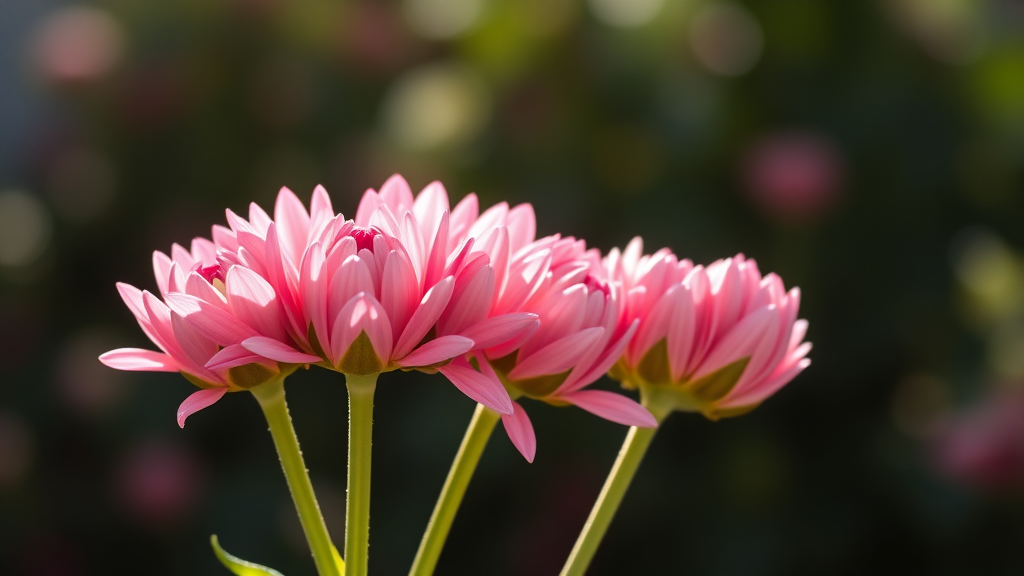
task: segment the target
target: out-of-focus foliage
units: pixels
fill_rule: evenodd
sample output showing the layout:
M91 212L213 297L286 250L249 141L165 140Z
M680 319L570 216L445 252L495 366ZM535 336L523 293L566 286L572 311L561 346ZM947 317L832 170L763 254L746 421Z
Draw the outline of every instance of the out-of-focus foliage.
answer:
M340 210L351 214L362 191L401 171L416 187L440 178L455 198L475 190L485 202L534 202L542 232L578 235L605 250L641 233L651 251L665 245L701 264L742 251L802 290L815 363L781 393L746 417L714 423L678 414L663 427L595 562L592 574L627 574L1015 573L1022 571L1024 464L1020 397L1024 382L1024 6L1015 0L748 0L182 0L173 2L4 0L0 5L0 557L0 574L122 574L145 562L157 574L223 574L205 539L218 532L240 556L296 573L313 571L257 403L238 393L177 429L173 410L192 386L176 375L117 373L94 360L105 349L146 343L112 286L119 279L151 289L150 252L207 232L226 206L241 211L253 199L267 206L283 184L305 197L322 182ZM526 465L502 437L494 437L441 560L441 574L555 574L564 561L626 430L575 410L531 411L540 443L535 465ZM434 376L399 374L382 377L375 431L372 570L381 575L405 572L473 406ZM344 496L345 394L336 375L310 371L290 378L289 393L298 431L330 528L341 539Z

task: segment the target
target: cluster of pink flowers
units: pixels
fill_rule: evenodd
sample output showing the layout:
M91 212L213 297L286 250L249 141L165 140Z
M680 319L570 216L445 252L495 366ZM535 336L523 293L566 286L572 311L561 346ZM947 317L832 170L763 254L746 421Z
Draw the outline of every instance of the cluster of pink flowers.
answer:
M651 427L658 423L642 405L618 393L585 389L608 371L629 386L667 386L693 401L677 403L713 418L739 413L757 405L807 366L806 321L796 320L800 292L786 289L773 273L762 278L753 260L739 256L701 268L664 250L644 257L639 240L604 257L580 239L556 235L538 239L532 206L498 204L482 212L473 193L451 208L443 185L433 182L414 197L406 181L396 174L377 191L366 191L353 220L336 213L324 188L315 189L309 211L288 188L279 193L272 217L252 203L247 219L227 210L227 226L213 226L212 239L195 238L189 250L175 243L169 255L155 251L153 263L159 294L119 283L118 289L143 330L162 352L128 348L107 352L100 361L122 370L179 371L200 388L179 407L178 423L232 391L247 390L312 364L355 376L398 370L440 372L468 397L500 413L513 444L531 461L536 447L533 428L517 398L526 396L558 405L570 404L621 424Z

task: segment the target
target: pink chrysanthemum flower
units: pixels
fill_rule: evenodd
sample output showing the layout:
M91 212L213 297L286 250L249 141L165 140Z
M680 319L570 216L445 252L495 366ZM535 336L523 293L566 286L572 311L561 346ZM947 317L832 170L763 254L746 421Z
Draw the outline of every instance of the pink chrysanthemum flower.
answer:
M226 331L235 326L234 321L223 331L204 331L195 327L154 294L120 282L117 286L123 299L146 334L163 352L131 348L118 349L101 355L100 360L106 365L120 370L180 372L201 389L188 397L178 409L177 420L181 427L189 415L213 404L229 391L247 390L294 371L299 364L315 361L319 358L296 352L280 363L249 353L236 356L236 362L228 366L208 368L207 364L224 346L234 344L236 336ZM258 318L262 313L260 302L244 289L247 285L260 282L252 271L241 267L233 267L224 279L214 279L225 293L211 286L198 272L215 260L216 246L206 238L195 238L191 252L176 244L172 248L173 258L159 252L154 253L154 265L157 283L164 298L172 298L177 294L201 294L216 303L216 316L233 318L236 312L243 317ZM255 334L255 330L240 322L237 329L247 334ZM193 270L186 277L181 268Z
M550 236L523 246L509 256L494 255L506 273L494 283L494 310L501 313L528 310L539 315L539 321L514 340L476 352L475 357L482 370L495 373L515 396L525 396L557 405L573 405L620 424L651 427L657 424L649 412L633 400L612 392L583 389L607 372L622 354L637 328L637 323L625 317L618 284L607 279L601 266L600 255L596 249L587 250L583 240ZM504 426L511 440L527 459L533 461L536 445L534 432L526 411L516 402L514 413L502 416Z
M475 371L462 356L477 346L505 342L536 321L535 315L524 313L486 316L471 324L439 335L434 325L462 284L486 266L467 258L471 241L465 241L451 253L446 194L424 193L414 202L405 181L395 176L374 197L409 208L396 214L383 201L369 206L365 197L354 222L334 213L325 189L316 188L309 212L292 192L283 188L276 201L273 219L254 202L247 220L227 210L229 228L214 226L213 241L196 238L191 252L175 244L170 257L159 252L154 255L154 270L166 305L163 314L203 343L201 355L195 345L186 346L191 356L177 343L149 328L152 314L125 298L152 339L167 353L158 357L153 352L120 350L105 354L102 361L119 369L181 369L191 380L209 388L193 395L183 408L178 420L218 400L225 392L247 388L229 376L258 367L293 370L296 364L316 363L346 373L363 375L398 369L440 371L469 397L502 413L512 412L511 400L499 381ZM414 211L428 215L417 221ZM431 221L429 215L439 212L441 216Z
M807 320L797 320L800 297L799 288L786 291L781 279L773 273L761 277L755 261L740 255L713 263L706 268L679 259L667 249L642 257L642 241L636 237L623 253L613 249L604 261L611 275L622 280L626 293L626 317L640 322L636 336L612 371L612 375L628 387L640 387L647 393L671 392L675 409L700 412L712 419L738 415L750 411L781 388L811 363L806 356L812 345L803 341L807 328Z

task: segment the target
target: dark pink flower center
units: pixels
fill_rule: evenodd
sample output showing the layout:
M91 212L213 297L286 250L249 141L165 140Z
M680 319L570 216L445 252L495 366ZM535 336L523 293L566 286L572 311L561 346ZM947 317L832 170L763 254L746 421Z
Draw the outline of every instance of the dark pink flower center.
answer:
M373 253L374 247L374 237L375 237L383 232L378 228L372 226L368 228L354 227L348 235L355 240L358 250L366 249Z
M212 284L216 280L224 281L224 274L223 269L219 263L212 264L204 267L201 263L197 263L194 269L197 272L205 279Z
M597 277L588 273L586 277L583 281L583 284L587 287L589 292L599 291L603 292L606 296L609 296L611 291L609 283L605 279Z

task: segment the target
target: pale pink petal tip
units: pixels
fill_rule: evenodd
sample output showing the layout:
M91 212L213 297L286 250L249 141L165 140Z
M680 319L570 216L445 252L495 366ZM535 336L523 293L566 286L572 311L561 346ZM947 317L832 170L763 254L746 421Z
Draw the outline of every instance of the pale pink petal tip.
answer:
M183 428L186 420L189 416L198 411L208 407L217 402L227 392L227 388L221 387L198 390L185 399L179 407L177 414L177 420L179 427Z
M271 338L261 336L248 338L241 343L244 348L265 358L279 362L295 364L302 364L317 363L321 361L320 357L303 353L281 342Z
M399 365L405 367L428 366L462 355L474 348L474 340L461 336L451 335L437 338L424 344L399 361Z
M263 359L258 355L245 348L240 344L233 344L222 349L212 356L204 367L210 370L225 370L239 366L261 361Z
M122 348L107 352L99 357L99 361L107 366L118 370L139 371L176 372L180 370L171 357L164 353L141 349L131 348Z
M513 414L512 401L504 387L500 382L482 374L473 369L464 358L457 358L450 363L437 369L446 377L461 391L472 399L502 414Z
M536 451L536 439L534 430L531 422L525 411L519 403L512 401L514 412L511 414L502 414L502 421L507 434L513 444L528 462L532 463L535 457Z
M648 428L656 428L658 423L654 416L645 408L635 401L625 396L613 392L598 390L583 390L561 395L557 398L575 405L580 408L607 420L628 426L634 426Z

